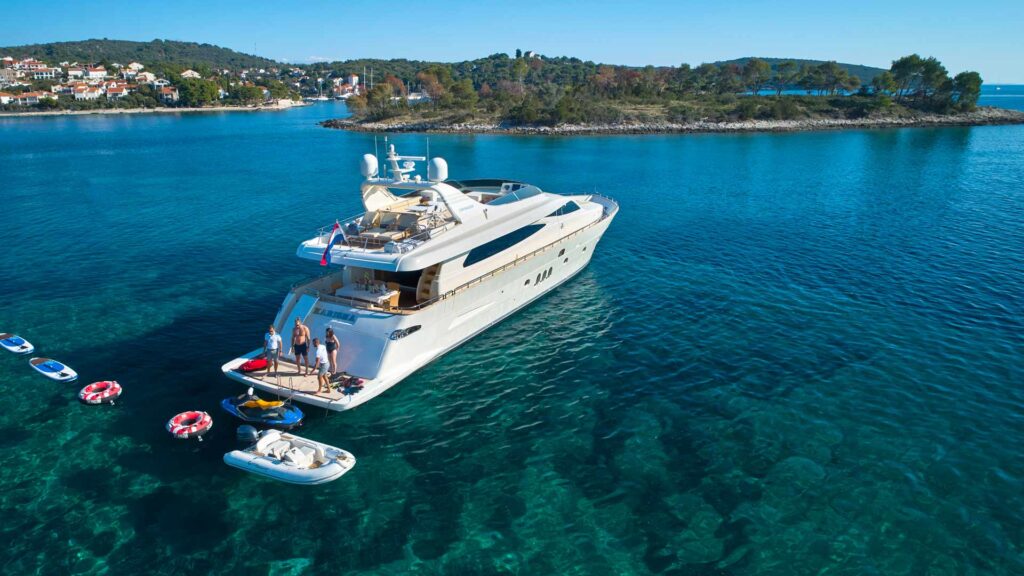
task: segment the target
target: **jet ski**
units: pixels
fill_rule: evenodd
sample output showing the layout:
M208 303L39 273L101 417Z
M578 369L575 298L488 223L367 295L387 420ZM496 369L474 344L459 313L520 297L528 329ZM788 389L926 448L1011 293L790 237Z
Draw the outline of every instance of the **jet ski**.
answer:
M224 398L220 406L227 412L247 423L263 425L287 430L301 425L305 415L300 409L289 402L264 400L255 395L253 389L249 388L246 394L235 397Z

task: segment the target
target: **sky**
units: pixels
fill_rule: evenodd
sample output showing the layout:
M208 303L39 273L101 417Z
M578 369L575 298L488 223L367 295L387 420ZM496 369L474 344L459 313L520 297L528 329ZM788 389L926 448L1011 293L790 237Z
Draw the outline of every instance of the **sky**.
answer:
M119 2L104 0L51 0L31 4L32 18L10 18L0 28L0 46L94 38L148 41L157 38L210 43L283 61L299 63L367 57L459 61L522 48L550 56L573 56L598 62L631 65L691 65L748 56L819 59L887 67L894 58L911 53L938 57L952 74L968 69L980 72L987 83L1024 83L1024 1L905 0L838 2L827 0L731 1L571 1L559 0L390 2L354 0L249 1L179 0ZM0 14L17 14L26 4L12 0L0 0Z

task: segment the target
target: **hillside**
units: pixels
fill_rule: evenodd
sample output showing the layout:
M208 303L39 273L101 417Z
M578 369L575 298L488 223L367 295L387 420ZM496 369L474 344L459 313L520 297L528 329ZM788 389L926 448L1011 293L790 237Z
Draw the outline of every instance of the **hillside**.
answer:
M849 75L859 77L863 83L869 83L875 76L887 70L885 69L863 65L843 63L838 63ZM794 62L799 66L817 66L822 64L826 61L818 60L780 58L758 58L770 64L774 70L779 63L786 61L790 61ZM731 64L735 64L742 67L748 61L754 57L744 57L730 60L715 62L718 66Z
M101 61L127 63L137 61L147 65L171 64L189 67L205 64L213 68L262 68L277 65L275 61L208 44L157 39L149 42L97 39L49 43L4 47L0 47L0 55L10 55L17 58L32 57L51 63L66 61L97 62Z

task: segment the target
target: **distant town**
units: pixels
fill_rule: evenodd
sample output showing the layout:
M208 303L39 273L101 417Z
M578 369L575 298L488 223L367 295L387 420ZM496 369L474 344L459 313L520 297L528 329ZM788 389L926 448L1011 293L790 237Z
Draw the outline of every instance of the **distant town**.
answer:
M33 58L19 58L4 56L0 65L0 111L97 110L111 108L129 108L292 105L299 99L311 100L346 99L366 92L358 74L329 72L319 77L312 77L301 67L242 68L235 70L224 68L213 69L207 65L184 69L165 64L149 69L140 62L47 62ZM409 100L426 99L426 95L409 94Z

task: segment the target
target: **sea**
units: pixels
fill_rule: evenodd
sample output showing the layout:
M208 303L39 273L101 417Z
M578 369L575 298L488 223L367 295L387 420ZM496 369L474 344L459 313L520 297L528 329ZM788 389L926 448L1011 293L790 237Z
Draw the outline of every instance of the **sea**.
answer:
M321 128L317 121L345 115L344 104L326 103L281 112L22 118L0 118L0 277L3 281L0 332L17 332L82 375L77 384L58 384L33 373L26 358L0 352L0 534L6 546L1 574L339 574L1020 575L1024 569L1024 126L917 128L784 133L560 137L402 134L390 138L401 153L445 156L453 178L493 177L523 180L560 193L600 193L618 199L622 209L582 274L354 411L333 414L310 408L301 434L352 451L359 462L343 479L318 487L296 487L258 478L223 465L222 454L236 447L235 422L217 407L220 399L243 391L220 372L221 363L256 348L291 285L321 270L294 255L300 240L360 208L358 159L384 145L383 137ZM170 416L187 409L209 410L215 426L203 442L173 440L163 427ZM76 399L81 385L112 378L126 390L114 406L85 406ZM1024 109L1024 86L987 87L981 103Z

